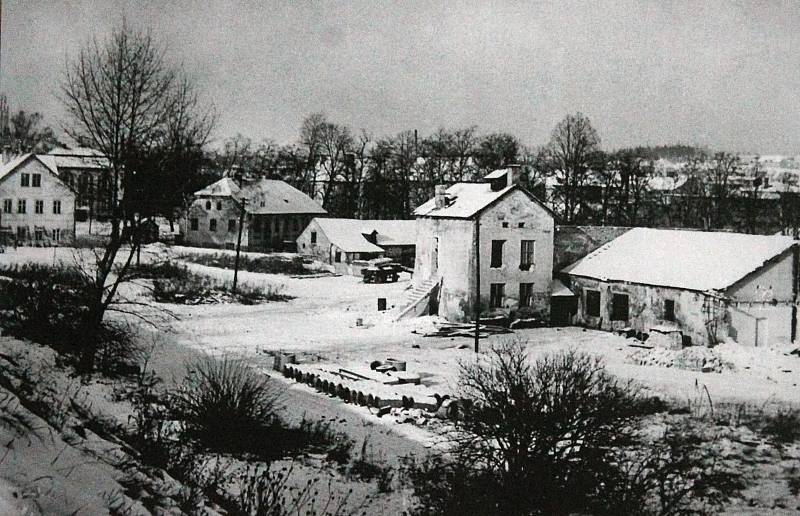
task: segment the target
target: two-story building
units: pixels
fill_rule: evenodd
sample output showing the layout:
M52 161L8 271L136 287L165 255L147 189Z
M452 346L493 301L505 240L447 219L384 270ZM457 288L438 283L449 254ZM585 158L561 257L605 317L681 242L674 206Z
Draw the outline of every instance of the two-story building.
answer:
M98 218L110 216L113 203L113 189L114 181L112 176L110 160L100 152L93 149L81 147L69 148L64 147L51 150L47 156L52 157L59 177L76 193L76 204L79 221L87 217Z
M524 312L547 319L549 311L553 264L554 217L551 211L520 185L520 167L514 166L487 174L482 183L458 183L446 189L442 186L437 187L435 196L415 210L417 223L414 285L416 290L429 296L429 309L450 320L467 320L473 317L476 295L480 300L481 312ZM413 298L407 312L423 313L424 309L413 308Z
M242 180L240 185L231 178L226 177L194 193L194 199L182 224L182 232L185 244L203 247L235 248L239 233L239 222L244 212L241 246L252 251L294 250L297 238L314 217L326 214L325 210L308 196L283 181L263 179L252 181Z
M0 168L0 228L5 243L51 245L69 241L74 237L75 229L74 211L75 205L75 194L57 175L55 165L49 156L27 154L16 158Z

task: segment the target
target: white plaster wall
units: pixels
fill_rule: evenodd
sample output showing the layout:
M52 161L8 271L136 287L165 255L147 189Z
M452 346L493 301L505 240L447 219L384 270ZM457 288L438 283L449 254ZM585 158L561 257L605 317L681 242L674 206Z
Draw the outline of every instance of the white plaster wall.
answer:
M235 246L238 238L238 228L240 213L239 205L231 198L210 197L195 199L189 208L183 224L184 242L189 245L204 247L215 247L222 248ZM242 233L242 239L241 243L243 248L248 248L248 230L246 221ZM217 219L217 229L213 233L209 228L211 219ZM198 218L198 230L191 230L191 218ZM236 220L236 230L228 231L228 220ZM211 202L210 210L206 208L207 200ZM217 209L217 202L221 202L221 209Z
M75 194L45 166L39 160L31 158L18 167L0 182L0 226L10 226L16 236L18 227L28 227L29 240L34 239L34 230L36 226L44 227L47 233L45 242L52 241L53 229L61 229L62 239L68 241L74 236L74 222ZM21 187L21 173L36 174L41 174L41 187ZM17 199L26 199L26 214L17 214ZM3 202L6 198L12 200L12 213L2 213ZM35 200L42 200L44 204L42 214L35 214ZM61 200L61 214L53 214L53 200Z

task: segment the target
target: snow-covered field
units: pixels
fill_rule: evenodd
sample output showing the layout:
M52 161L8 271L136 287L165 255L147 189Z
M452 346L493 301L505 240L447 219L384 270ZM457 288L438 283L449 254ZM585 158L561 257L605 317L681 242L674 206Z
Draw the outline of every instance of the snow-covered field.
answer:
M409 370L420 373L426 384L444 393L454 388L459 361L475 360L471 339L462 337L448 338L421 336L434 328L435 316L394 322L397 307L402 306L411 279L404 273L398 283L364 284L358 277L338 276L300 278L283 275L239 272L242 283L283 285L285 293L294 297L289 301L248 306L235 304L184 306L171 304L170 309L180 317L164 337L179 345L215 354L234 354L247 357L257 364L267 364L271 360L265 352L290 351L346 367L368 365L370 361L389 357L407 361ZM714 402L746 402L760 405L769 402L797 404L800 397L800 357L786 353L787 349L744 348L734 344L726 344L716 348L721 358L735 367L720 373L704 373L673 368L635 365L627 357L637 349L629 345L635 342L606 332L571 327L518 330L511 336L492 336L480 342L483 351L504 338L524 339L532 356L573 348L602 355L611 373L638 381L661 397L695 401L707 388ZM19 248L0 255L0 263L34 261L50 262L61 260L67 263L75 260L72 249ZM143 257L177 256L194 248L168 248L157 244L146 248ZM219 278L232 278L233 271L189 263L193 270ZM390 310L383 312L377 311L377 298L386 298ZM91 252L82 250L84 258L91 257Z

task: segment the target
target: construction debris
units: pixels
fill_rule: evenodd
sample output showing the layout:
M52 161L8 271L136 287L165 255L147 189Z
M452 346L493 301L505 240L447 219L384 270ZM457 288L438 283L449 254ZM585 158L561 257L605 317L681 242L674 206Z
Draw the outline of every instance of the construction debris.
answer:
M475 323L435 323L436 331L422 334L425 337L475 337ZM483 324L479 324L479 338L485 338L491 335L514 333L510 330L502 326Z
M665 367L673 367L692 371L705 372L721 372L727 369L733 369L733 365L724 361L713 349L701 346L692 346L679 350L674 350L660 347L649 349L640 349L628 355L628 361L637 365Z

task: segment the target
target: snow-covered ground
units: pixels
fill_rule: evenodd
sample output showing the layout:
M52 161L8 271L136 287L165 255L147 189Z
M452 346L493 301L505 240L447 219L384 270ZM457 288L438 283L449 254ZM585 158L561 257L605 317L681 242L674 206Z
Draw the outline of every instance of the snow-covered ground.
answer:
M404 273L398 283L368 284L353 276L293 277L285 275L239 272L242 283L282 285L285 293L294 297L289 301L248 306L235 304L185 306L172 304L169 308L179 316L166 337L176 344L215 354L235 354L249 357L255 363L269 363L265 352L278 351L296 352L345 366L367 366L370 361L389 357L407 361L409 370L420 373L425 384L444 393L453 389L460 361L475 359L470 338L446 338L421 336L434 328L435 317L425 317L395 322L394 317L404 301L410 278ZM606 332L571 327L518 330L511 336L493 336L480 341L483 350L505 338L523 338L532 356L574 348L602 355L611 373L640 382L662 397L696 401L706 387L714 401L745 402L759 404L769 402L797 404L800 397L800 357L786 353L787 349L744 348L734 344L724 344L715 351L735 368L721 373L703 373L673 368L635 365L628 360L634 341ZM0 255L0 262L42 261L48 263L59 260L69 263L75 259L71 249L20 248ZM158 244L145 248L144 257L178 256L190 248L170 248ZM233 271L189 263L193 270L218 278L232 278ZM383 312L377 310L377 298L386 298L390 310ZM82 256L91 257L91 251L81 250Z

